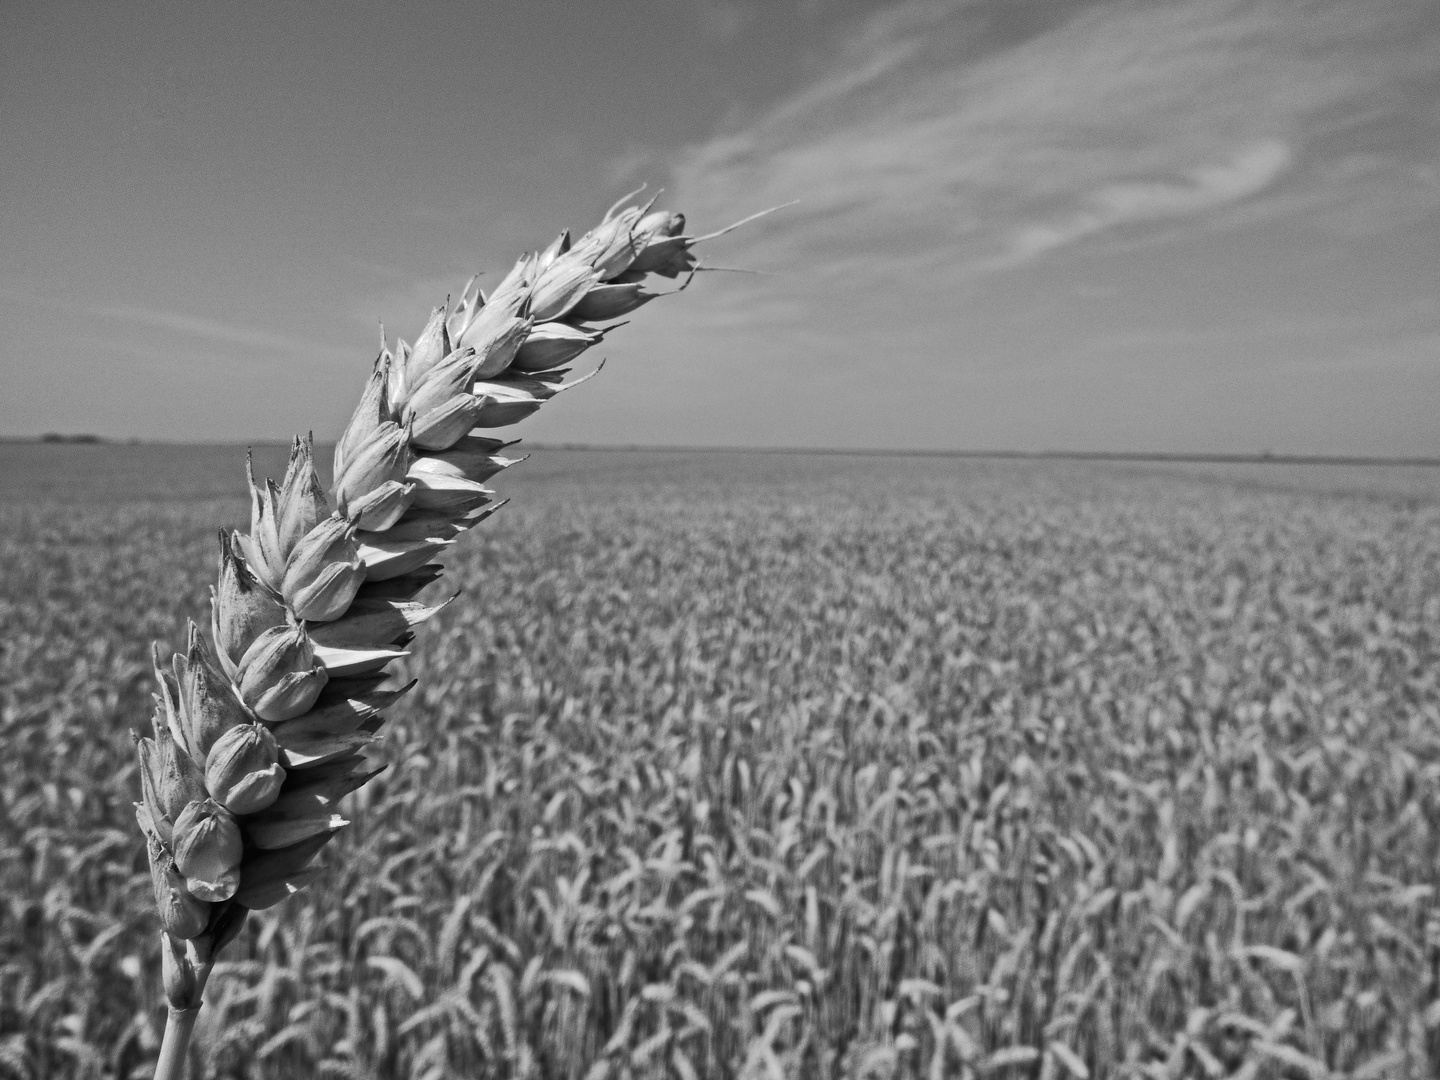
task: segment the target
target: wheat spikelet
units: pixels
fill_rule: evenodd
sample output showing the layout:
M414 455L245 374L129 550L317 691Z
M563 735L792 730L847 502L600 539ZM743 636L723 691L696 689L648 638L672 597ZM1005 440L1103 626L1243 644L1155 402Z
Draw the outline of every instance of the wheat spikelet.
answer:
M136 738L143 782L137 817L146 840L160 921L165 992L171 1010L156 1080L178 1077L210 968L218 951L240 931L248 911L274 906L320 876L314 857L346 824L339 801L375 776L361 752L384 721L384 709L411 688L384 689L386 665L403 653L416 627L441 609L414 599L440 576L444 550L501 505L485 482L517 460L501 454L508 442L477 433L513 425L570 385L566 365L602 339L610 323L662 294L644 287L651 275L688 281L700 265L682 215L631 203L634 193L613 206L599 225L574 242L563 232L546 250L521 258L487 298L468 284L457 305L436 308L415 343L383 344L362 396L335 449L333 489L325 493L314 469L312 440L296 438L283 482L258 481L247 464L253 506L249 533L221 533L218 583L212 591L211 642L191 621L184 650L165 665L156 650L157 699L151 738Z

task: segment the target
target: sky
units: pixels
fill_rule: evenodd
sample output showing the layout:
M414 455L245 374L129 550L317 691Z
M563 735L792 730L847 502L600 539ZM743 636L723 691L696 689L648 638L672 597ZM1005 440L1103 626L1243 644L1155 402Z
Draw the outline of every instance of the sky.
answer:
M639 310L592 355L606 370L512 431L533 441L614 444L1440 456L1440 4L1432 0L631 0L502 3L90 3L0 2L0 356L5 357L0 436L86 431L117 438L239 441L339 434L385 332L413 339L429 310L479 272L482 286L566 226L581 232L641 182L703 233L773 205L798 202L696 249L715 270Z

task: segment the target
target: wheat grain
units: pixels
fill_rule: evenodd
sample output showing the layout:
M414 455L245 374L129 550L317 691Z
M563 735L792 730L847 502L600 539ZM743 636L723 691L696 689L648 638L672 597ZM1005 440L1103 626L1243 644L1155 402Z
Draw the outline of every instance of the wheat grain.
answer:
M413 599L441 575L437 556L499 506L486 481L516 461L499 453L508 444L476 432L511 426L578 381L565 382L565 366L602 339L606 328L592 326L627 314L660 295L642 287L648 275L694 274L698 238L683 233L683 216L630 203L631 195L612 207L600 224L573 243L565 232L543 252L521 258L488 298L468 284L456 306L437 307L413 344L383 345L355 412L336 445L333 490L326 494L315 472L312 439L295 439L283 482L250 478L251 531L221 536L219 580L212 596L211 645L191 621L185 649L167 668L155 653L156 705L151 738L136 738L143 780L137 818L146 840L160 921L164 987L170 1010L156 1080L178 1078L216 953L239 932L249 911L271 907L321 876L314 857L348 822L339 812L339 801L377 775L360 752L384 721L384 709L409 689L383 689L386 665L404 654L414 629L441 609ZM370 959L419 1002L422 984L400 959ZM517 1021L506 1011L507 1045Z

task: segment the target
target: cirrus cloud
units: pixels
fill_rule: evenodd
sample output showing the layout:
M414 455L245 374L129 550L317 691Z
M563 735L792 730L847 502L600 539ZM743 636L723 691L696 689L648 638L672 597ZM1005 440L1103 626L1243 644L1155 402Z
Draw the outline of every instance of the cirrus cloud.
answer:
M704 305L655 307L635 336L637 358L671 340L688 340L709 413L676 416L677 442L714 428L713 415L760 415L740 388L763 383L776 408L760 420L793 443L1233 449L1239 444L1335 452L1361 446L1414 454L1440 451L1435 426L1415 407L1415 373L1440 328L1428 309L1396 331L1387 314L1424 298L1440 226L1439 20L1431 0L1239 0L1032 2L1025 0L912 0L887 6L855 25L833 61L763 113L686 149L673 167L675 196L697 222L719 223L799 197L801 204L726 238L716 260L774 274L712 283ZM616 396L645 394L644 359L632 384L614 380Z
M1232 205L1269 188L1287 171L1294 157L1286 142L1269 138L1247 146L1226 159L1204 164L1192 170L1184 181L1120 182L1108 184L1084 197L1084 208L1058 221L1029 225L1016 230L1009 243L1008 257L1010 262L1020 262L1120 225L1192 216Z

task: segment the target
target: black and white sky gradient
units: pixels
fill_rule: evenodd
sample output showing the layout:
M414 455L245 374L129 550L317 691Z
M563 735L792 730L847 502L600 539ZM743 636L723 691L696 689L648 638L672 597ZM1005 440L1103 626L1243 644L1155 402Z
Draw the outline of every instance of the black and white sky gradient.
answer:
M504 3L91 3L10 1L0 5L0 307L6 364L0 435L86 430L116 437L237 440L337 434L374 356L378 322L406 337L474 271L496 281L520 250L544 245L563 224L583 231L617 197L646 180L702 231L793 198L801 203L711 244L709 260L766 275L704 274L685 296L653 302L605 344L606 372L525 425L528 439L615 443L1440 455L1440 4L1432 0L900 0L634 0Z

